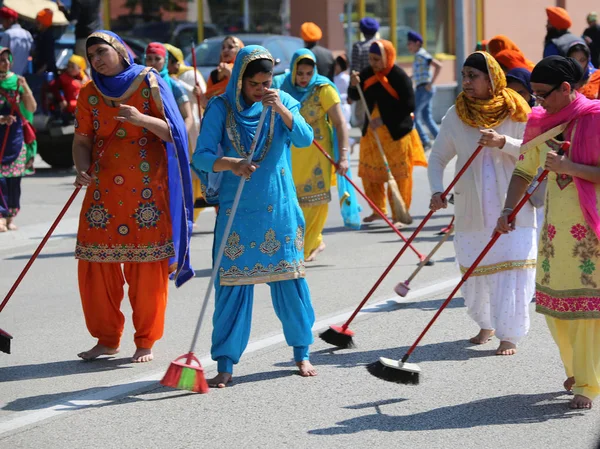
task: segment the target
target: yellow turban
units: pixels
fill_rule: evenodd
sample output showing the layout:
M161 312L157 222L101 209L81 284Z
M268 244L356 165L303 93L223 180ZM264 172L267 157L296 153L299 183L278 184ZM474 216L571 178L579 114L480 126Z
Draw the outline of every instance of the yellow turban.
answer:
M69 59L69 63L70 62L76 65L84 72L87 68L87 64L86 59L81 56L73 54Z
M305 42L315 42L319 41L322 37L322 31L319 26L312 22L306 22L302 24L300 31L301 37Z
M181 74L193 69L193 67L190 67L185 64L184 56L182 50L170 44L163 44L171 56L172 55L179 63L179 70L177 76L181 75Z

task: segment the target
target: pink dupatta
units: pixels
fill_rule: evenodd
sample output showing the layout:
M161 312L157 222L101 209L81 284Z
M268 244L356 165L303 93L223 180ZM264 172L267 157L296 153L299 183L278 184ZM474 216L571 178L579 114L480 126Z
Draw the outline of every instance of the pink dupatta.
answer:
M564 137L571 136L574 127L577 123L570 152L572 161L580 164L594 166L600 165L600 101L588 99L577 92L576 99L566 107L554 114L549 114L541 107L534 107L529 117L525 130L523 144L528 142L547 131L563 123L569 123L564 133ZM600 218L597 208L597 197L594 183L574 177L582 212L587 223L600 240Z

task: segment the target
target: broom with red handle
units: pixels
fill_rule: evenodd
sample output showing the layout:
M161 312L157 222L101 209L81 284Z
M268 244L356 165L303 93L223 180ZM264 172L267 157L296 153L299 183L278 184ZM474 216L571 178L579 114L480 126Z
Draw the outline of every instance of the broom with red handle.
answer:
M0 313L2 311L22 281L47 242L58 225L75 199L82 187L83 186L77 186L71 195L44 237L27 263L0 305ZM98 153L96 163L103 155L105 150L111 143L115 136L117 131L121 124L119 121L114 128L111 135L103 145ZM0 350L10 354L10 336L7 337L4 332L0 331ZM94 164L93 162L86 172L89 176L92 173Z
M407 363L410 356L437 319L454 297L463 284L464 284L493 246L502 234L496 230L489 242L471 266L465 273L455 288L444 302L413 344L400 360L394 360L382 357L377 361L367 366L370 373L376 377L392 382L406 384L419 384L421 370L417 364ZM530 185L526 193L508 217L508 223L512 223L515 219L518 213L530 198L543 180L547 177L549 170L544 170ZM564 142L557 154L562 155L570 148L570 142Z
M160 383L165 386L201 393L207 393L209 389L201 364L195 355L195 350L212 291L214 283L218 274L228 237L231 230L244 187L248 179L241 177L230 211L219 248L216 254L211 275L202 304L201 311L196 326L189 351L172 362ZM250 163L255 152L267 113L269 108L263 107L255 135L252 142L249 154L246 160Z
M346 322L341 326L332 326L327 330L320 334L320 338L328 343L343 349L353 347L354 345L353 338L354 332L347 328L351 323L398 261L434 213L433 209L426 216L388 266ZM449 193L473 161L481 151L483 146L479 145L440 197L444 200Z
M350 177L345 174L343 176L368 203L373 210L388 224L405 243L407 239L389 219L372 201L353 181ZM336 169L338 169L338 165L333 159L322 147L316 140L312 140L314 144ZM410 244L410 247L417 256L421 262L425 261L426 257ZM424 265L430 266L435 263L432 261L427 261Z

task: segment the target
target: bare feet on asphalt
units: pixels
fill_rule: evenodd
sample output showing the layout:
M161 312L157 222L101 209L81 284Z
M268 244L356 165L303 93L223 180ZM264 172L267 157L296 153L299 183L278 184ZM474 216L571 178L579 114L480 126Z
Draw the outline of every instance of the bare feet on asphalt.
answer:
M326 246L323 241L321 243L317 248L313 250L305 261L306 262L311 262L316 260L318 254L319 254L325 250Z
M377 220L384 220L378 214L374 213L369 216L368 216L363 219L363 223L369 223L373 222Z
M481 329L479 333L474 337L468 340L472 343L479 345L484 344L491 340L491 338L494 334L494 330Z
M570 401L569 406L572 409L591 409L592 407L592 400L584 396L580 395L575 395L573 399Z
M575 383L575 378L573 377L569 377L564 381L563 385L566 391L571 392Z
M232 382L232 374L228 373L218 373L218 375L211 379L206 380L210 388L225 388L228 384Z
M300 375L303 377L312 377L317 376L317 372L315 368L313 366L308 360L303 360L305 361L297 362L296 365L298 366Z
M94 347L87 351L82 352L76 355L86 361L94 360L100 356L105 355L114 355L118 353L120 348L111 348L98 344L94 346Z
M154 357L151 349L141 348L137 348L137 350L136 351L132 357L132 362L135 363L143 363L152 361Z
M496 355L512 355L516 354L517 350L517 349L516 345L510 342L506 341L501 341L499 346L496 352Z

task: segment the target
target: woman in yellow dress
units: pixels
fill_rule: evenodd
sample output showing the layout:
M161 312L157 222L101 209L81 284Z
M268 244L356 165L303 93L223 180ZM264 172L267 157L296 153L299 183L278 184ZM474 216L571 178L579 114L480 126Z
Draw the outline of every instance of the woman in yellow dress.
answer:
M360 72L353 72L351 79L351 86L348 91L349 98L354 101L360 101L360 96L357 88L359 84L364 93L368 108L371 114L371 122L365 121L360 142L359 176L362 180L366 194L382 212L387 213L385 198L385 184L388 179L387 171L377 145L374 132L379 136L387 160L407 208L410 208L412 196L412 174L414 166L428 166L422 144L413 123L412 114L415 108L415 97L411 80L405 72L395 64L396 52L392 43L385 40L376 40L369 49L369 66ZM368 223L382 218L374 212L362 221ZM398 211L392 210L392 215L397 222ZM388 198L392 197L388 188Z
M301 103L301 114L314 131L315 139L338 163L338 173L342 175L348 173L348 130L341 106L340 97L334 84L327 78L317 73L315 56L309 49L300 49L294 54L289 72L280 88L291 95ZM328 204L331 200L332 165L313 143L309 148L298 148L292 145L291 154L293 176L300 205L306 222L304 255L306 262L314 261L319 253L325 249L322 233L328 214ZM359 226L358 210L353 217L346 217L342 206L345 224L350 227ZM354 191L344 189L340 199L344 204L348 202L357 204L354 196L348 197Z
M545 219L538 251L536 283L536 311L544 314L551 333L558 347L567 376L564 387L575 394L569 405L575 409L590 409L592 402L600 393L600 262L600 216L598 208L600 191L600 102L589 100L574 89L583 76L583 70L574 59L551 55L536 65L531 76L531 85L541 106L533 109L528 120L520 158L512 177L502 215L499 219L496 230L502 233L510 232L515 228L507 223L507 217L520 199L541 166L549 170L545 209ZM562 156L557 154L563 140L572 142L569 152Z

